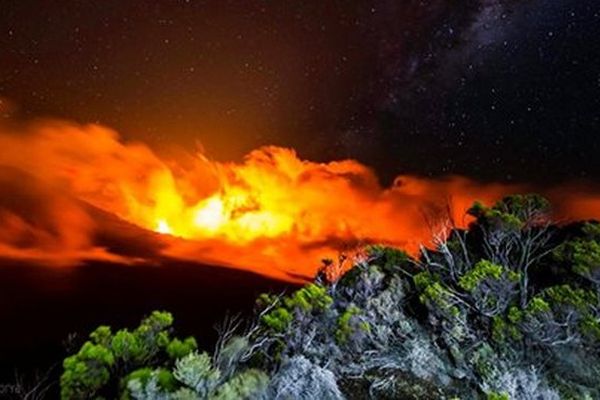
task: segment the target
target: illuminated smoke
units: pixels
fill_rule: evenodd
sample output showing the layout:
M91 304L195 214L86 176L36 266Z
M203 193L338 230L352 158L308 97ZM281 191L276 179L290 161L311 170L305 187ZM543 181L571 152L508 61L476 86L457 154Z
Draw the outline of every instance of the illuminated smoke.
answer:
M97 125L82 126L58 121L41 121L23 125L13 124L0 128L0 256L54 264L71 264L90 259L123 262L156 262L159 257L242 268L281 278L291 275L310 276L318 268L320 260L368 243L385 243L415 251L421 243L427 244L432 234L429 223L438 216L449 216L460 226L466 226L465 211L475 199L490 202L508 193L533 189L526 187L479 183L457 176L436 180L401 175L390 188L382 188L372 170L353 160L318 163L301 160L293 150L267 146L252 152L240 163L213 162L201 154L181 160L163 159L142 143L123 143L115 132ZM560 217L590 218L600 216L600 195L570 185L544 192L557 203ZM147 251L129 251L134 241Z

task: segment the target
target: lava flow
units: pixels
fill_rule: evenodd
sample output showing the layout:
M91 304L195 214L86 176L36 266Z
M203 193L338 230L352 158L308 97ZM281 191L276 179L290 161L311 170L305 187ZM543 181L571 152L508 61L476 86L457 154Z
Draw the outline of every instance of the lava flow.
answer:
M11 123L0 128L0 257L57 265L76 264L91 258L126 263L148 262L159 256L242 268L281 278L313 275L323 257L330 257L368 243L385 243L415 251L421 243L428 243L432 233L429 221L445 216L464 226L465 211L474 200L492 201L508 193L536 189L517 185L482 184L457 176L436 180L401 175L390 188L382 188L372 170L353 160L318 163L301 160L293 150L276 147L266 147L253 151L240 163L213 162L202 154L182 156L178 159L160 157L145 144L123 142L115 132L98 125L80 125L57 121L40 121L26 124ZM600 195L579 190L577 184L543 190L557 206L558 215L571 218L600 217ZM141 241L146 251L128 251L132 240ZM107 216L127 223L108 229ZM132 233L124 236L123 230L135 229L148 234ZM118 238L107 242L106 236Z

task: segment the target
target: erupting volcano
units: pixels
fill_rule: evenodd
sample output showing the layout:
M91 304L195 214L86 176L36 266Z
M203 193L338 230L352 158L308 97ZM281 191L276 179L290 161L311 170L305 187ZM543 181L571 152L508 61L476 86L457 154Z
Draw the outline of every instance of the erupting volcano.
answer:
M178 158L160 156L143 143L123 142L114 131L104 127L49 120L5 125L0 136L1 190L12 195L1 197L0 254L3 258L24 259L50 265L74 265L90 259L106 260L119 263L161 263L162 257L222 265L255 271L269 276L287 279L312 276L320 266L320 260L351 252L363 245L377 243L401 247L415 253L420 245L427 245L439 222L449 221L458 226L467 226L465 212L475 200L491 202L509 193L536 190L544 192L559 207L556 211L557 219L600 217L600 197L597 193L585 192L574 184L547 189L513 185L481 184L457 175L435 180L399 175L391 187L383 188L371 169L353 160L319 163L303 160L290 148L264 147L251 152L240 163L212 161L201 153L179 153Z
M600 304L600 45L600 2L588 0L348 1L181 0L41 2L34 0L3 1L0 16L0 322L0 397L14 398L251 399L467 398L471 399L600 398Z

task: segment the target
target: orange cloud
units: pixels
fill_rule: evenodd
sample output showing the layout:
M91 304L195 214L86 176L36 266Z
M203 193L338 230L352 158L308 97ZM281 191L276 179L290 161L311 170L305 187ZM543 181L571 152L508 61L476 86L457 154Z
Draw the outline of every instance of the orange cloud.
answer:
M48 263L72 264L87 259L106 259L118 262L159 262L171 258L243 268L282 279L290 275L310 276L318 268L320 259L368 243L385 243L402 247L414 252L421 243L428 243L432 232L426 221L438 215L449 215L459 225L466 225L465 212L475 199L490 202L509 193L536 190L525 186L478 183L463 177L453 176L442 179L428 179L400 175L391 187L381 187L373 170L353 160L318 163L302 160L293 150L276 147L263 147L252 152L240 163L226 163L211 161L201 154L174 159L162 158L142 143L124 143L114 131L98 125L80 125L58 121L38 121L24 124L14 123L0 127L0 189L0 257L22 258ZM581 185L569 185L543 191L556 203L561 218L590 218L600 216L600 196ZM137 251L129 250L135 241Z

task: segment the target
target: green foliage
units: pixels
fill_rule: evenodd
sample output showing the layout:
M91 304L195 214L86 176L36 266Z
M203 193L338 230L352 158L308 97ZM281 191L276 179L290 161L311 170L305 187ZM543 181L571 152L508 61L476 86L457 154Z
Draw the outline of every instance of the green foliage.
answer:
M487 225L492 225L500 228L509 230L514 229L521 229L529 224L535 223L545 218L549 211L550 207L549 201L537 194L528 194L524 195L514 195L508 196L499 201L491 207L487 207L476 201L467 213L477 218L478 222Z
M120 390L122 391L128 387L129 382L134 381L138 381L144 384L144 385L148 383L153 376L153 369L149 367L143 367L129 373L121 380L120 385ZM122 396L123 399L126 400L130 398L127 394Z
M487 260L482 260L475 264L473 269L469 271L459 279L459 286L463 289L470 292L476 289L483 281L491 279L500 280L505 271L504 267L493 263Z
M156 369L156 378L159 386L163 389L167 391L171 391L175 389L177 385L175 378L172 372L168 370L163 368Z
M92 332L89 336L92 341L97 344L105 346L109 346L112 339L112 334L110 326L99 326L96 330Z
M308 314L321 312L325 310L332 304L333 300L327 293L327 289L323 286L316 284L310 284L281 299L267 295L261 295L258 304L265 306L275 306L272 310L262 316L261 321L264 325L275 332L285 332L293 320L295 313Z
M410 261L410 256L405 251L395 248L383 245L374 245L366 247L367 256L372 260L372 262L382 266L383 271L388 272L394 272Z
M368 332L370 328L367 322L363 321L354 321L356 317L360 315L361 311L359 308L352 304L339 316L337 323L337 328L335 332L335 336L337 344L343 344L347 343L351 336L359 329L364 332ZM354 324L353 322L359 322Z
M491 331L492 338L496 343L500 345L504 345L509 340L517 341L522 339L523 335L518 325L510 320L508 320L500 315L498 315L492 318L492 333Z
M275 332L285 332L288 328L290 324L293 320L293 316L285 307L279 307L266 314L262 316L261 321L269 328Z
M537 296L535 296L527 306L526 310L527 314L531 315L532 314L536 314L547 313L551 311L550 305L541 297Z
M205 353L199 353L193 352L176 361L174 372L174 377L183 384L193 389L202 397L204 397L213 392L218 385L221 378L221 371L213 366L210 356Z
M426 305L431 309L446 317L455 318L459 316L461 312L455 301L455 297L449 290L449 289L439 282L435 282L426 286L419 298L422 303Z
M106 395L111 398L147 400L153 399L176 400L208 399L213 400L245 399L260 395L265 390L269 380L267 375L257 369L242 369L233 367L228 364L239 362L233 353L243 351L248 345L247 339L234 337L224 344L220 358L227 358L226 366L228 370L219 369L207 353L197 353L196 342L193 338L170 340L168 329L172 323L172 318L164 313L154 313L144 320L134 332L123 329L113 335L109 327L103 325L90 334L91 341L86 342L77 354L67 357L64 361L64 370L61 380L61 398L66 399L83 399L94 398L99 399ZM112 378L117 384L110 390L106 390ZM147 354L153 354L154 358L147 358Z
M183 400L196 399L219 400L247 399L257 396L265 390L269 380L267 375L261 371L254 369L246 369L229 377L212 364L211 357L205 353L192 352L177 361L173 372L164 369L152 370L145 369L142 373L136 375L131 374L126 386L129 395L136 399L145 400L152 396L158 398L170 400Z
M314 284L310 284L297 291L290 296L284 298L283 301L288 310L299 309L307 313L315 311L323 311L332 304L333 300L327 293L327 289L320 285Z
M514 306L509 309L508 318L508 319L511 323L516 324L522 321L523 317L523 311L518 308L518 307Z
M551 328L562 327L566 335L570 335L572 340L577 340L581 337L596 345L600 344L600 314L598 294L591 291L566 285L558 285L546 289L532 299L524 311L523 316L524 324L533 321L537 324L537 331L543 332Z
M511 400L508 394L504 392L501 393L497 392L491 392L487 394L487 400Z
M166 346L166 351L170 358L174 359L178 359L183 357L197 349L197 343L194 337L189 337L183 340L175 338Z
M246 337L228 339L214 356L197 350L196 340L171 338L172 317L167 313L154 313L133 330L99 326L77 353L65 359L61 387L63 399L109 397L117 392L122 400L178 400L258 398L279 398L274 390L305 395L309 389L321 394L312 398L342 397L337 383L348 385L344 394L350 395L366 381L364 393L398 398L397 393L413 393L410 398L485 398L495 400L514 398L555 398L556 390L578 399L589 392L589 398L600 398L600 380L592 366L600 364L600 284L600 224L586 223L574 238L571 230L547 226L548 201L536 195L508 196L490 207L477 203L468 212L478 219L468 230L452 230L447 240L413 260L402 251L382 246L370 246L344 277L329 284L313 283L282 297L263 293L257 300L257 323ZM306 360L281 375L290 360ZM428 397L412 387L435 387ZM278 374L271 380L257 366Z
M227 400L250 399L255 394L263 392L268 385L269 379L265 373L261 371L253 369L250 369L236 375L219 387L212 396L209 397L210 400Z
M510 307L506 316L499 315L494 317L492 320L492 339L499 344L505 344L507 340L518 341L524 337L519 325L523 320L525 312L516 306Z
M138 384L138 388L144 387L152 382L156 385L157 389L164 392L173 391L177 388L177 382L172 372L165 368L161 368L153 369L149 367L144 367L133 371L123 378L120 383L121 399L123 400L127 400L131 399L131 393L129 389L130 386Z
M149 379L149 366L159 366L167 362L167 354L173 358L180 357L196 349L196 341L192 338L188 338L182 341L178 339L171 339L170 331L173 320L171 313L155 311L148 317L142 320L139 326L133 330L122 329L113 334L111 328L107 326L100 326L90 334L90 341L86 342L77 353L65 359L63 365L64 371L61 377L61 395L63 399L86 398L95 396L112 382L114 386L132 373L139 378ZM156 376L159 383L164 385L168 380L165 371L158 369Z
M435 283L439 283L439 277L431 272L429 271L424 271L413 276L413 281L418 291L421 292L425 290L429 286Z
M91 396L109 382L110 378L110 368L115 364L115 358L111 351L101 344L95 344L88 341L81 348L78 353L65 359L63 363L64 371L60 379L61 389L61 397L64 399L73 399L86 398Z
M600 224L596 223L586 223L582 229L584 237L565 242L555 249L553 253L557 260L571 264L573 271L577 274L591 281L600 288Z
M574 307L576 310L584 313L589 311L590 306L596 303L596 295L589 291L582 289L575 289L568 285L561 285L559 286L554 286L547 289L543 292L550 302L551 304L558 305L566 305Z
M485 378L489 377L496 371L497 367L497 358L495 353L491 346L486 343L484 343L477 348L473 354L471 358L471 362L474 366L475 371L481 376Z
M111 348L114 356L123 360L126 362L139 362L143 359L144 353L141 342L135 334L126 330L119 330L113 337L111 341Z
M256 300L256 307L260 309L263 309L269 306L274 303L276 303L278 299L277 296L267 293L261 293Z

